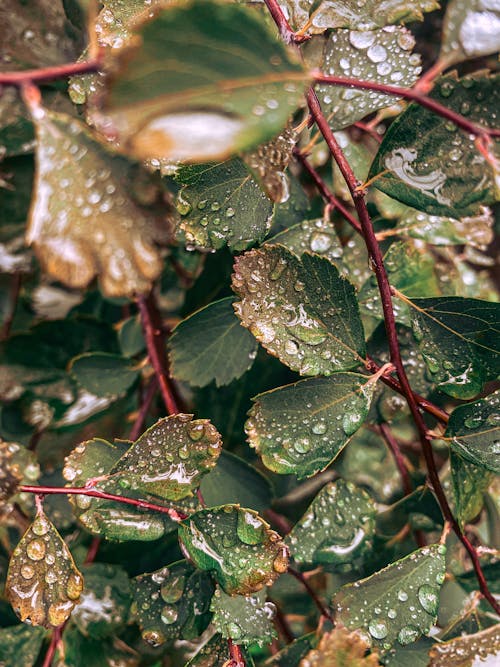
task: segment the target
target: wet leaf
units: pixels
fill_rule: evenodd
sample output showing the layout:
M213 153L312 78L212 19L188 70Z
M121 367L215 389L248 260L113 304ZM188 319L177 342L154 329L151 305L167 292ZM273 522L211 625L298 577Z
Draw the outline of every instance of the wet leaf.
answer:
M399 241L392 244L384 256L384 264L390 277L391 285L410 297L422 297L439 296L441 291L435 271L435 257L428 251L413 242L403 242ZM376 279L373 275L365 283L359 292L358 297L361 313L377 320L382 320L383 316L379 292ZM393 306L396 320L400 323L410 326L411 320L411 309L403 301L394 299Z
M491 209L485 208L479 216L461 218L460 220L451 217L430 215L405 206L405 210L399 221L395 231L402 235L423 240L431 244L442 246L460 244L464 244L480 248L489 245L493 239L493 219Z
M206 573L197 571L186 561L180 561L151 573L138 575L134 581L132 613L138 621L143 639L153 646L158 646L169 640L179 638L192 639L200 635L206 628L211 619L210 602L215 587Z
M476 147L474 137L458 129L454 124L416 104L411 104L391 125L370 168L369 178L378 177L374 185L388 195L430 215L447 216L461 218L480 214L483 206L494 203L498 197L495 191L495 175L493 169ZM496 111L499 105L500 87L498 83L498 76L482 71L458 79L456 74L450 74L438 80L430 95L435 100L470 120L486 127L494 126ZM498 152L500 140L496 139L491 146L492 153Z
M279 135L268 142L259 146L254 150L244 156L244 160L261 184L271 201L281 203L288 201L290 194L289 176L284 173L292 157L292 151L298 139L297 135L289 125Z
M295 525L286 539L293 557L297 562L312 563L331 563L337 565L352 564L372 546L371 541L375 528L374 518L376 513L375 504L367 492L341 479L324 486L316 496L304 515Z
M177 207L182 216L180 224L188 243L203 248L219 249L226 244L236 250L243 250L255 241L263 238L268 231L271 223L272 204L241 159L235 158L225 162L180 167L176 174L176 179L183 184L177 199Z
M275 667L296 667L299 663L300 659L306 656L309 651L317 645L317 640L316 633L310 633L296 639L280 651L268 659L265 664Z
M352 77L384 84L411 87L416 81L421 70L419 55L411 53L415 43L412 34L404 27L389 26L376 30L334 30L327 37L318 36L309 41L304 48L306 63L312 68L319 70L326 75ZM330 118L329 123L332 129L337 130L347 127L378 109L390 106L401 98L373 91L350 88L319 83L315 88L324 113Z
M440 57L450 64L500 51L500 7L494 0L452 0L446 4L446 12L444 20Z
M428 667L429 663L429 650L434 644L433 640L422 636L417 642L406 646L396 645L384 656L384 662L387 667L406 667L410 664L414 667Z
M227 639L231 638L234 643L246 645L256 644L261 647L269 643L277 636L272 623L276 611L275 604L266 601L266 594L265 590L260 591L254 595L248 596L239 595L233 596L228 595L217 587L211 602L211 610L214 614L213 623L217 632Z
M118 340L122 354L126 357L133 357L141 353L145 348L145 342L139 316L133 316L120 323L118 330Z
M345 269L341 261L343 250L336 232L332 224L321 218L310 220L305 220L288 228L269 239L266 243L272 245L279 244L284 246L293 253L299 257L306 252L310 252L327 258L336 266L340 273L345 274Z
M84 389L97 396L117 396L125 394L139 376L139 370L127 359L119 355L97 352L80 355L72 359L70 363L70 372L73 377Z
M239 503L256 511L261 512L270 507L273 496L271 484L262 473L244 460L227 451L223 450L215 468L201 479L200 490L207 506Z
M484 662L489 664L493 664L492 659L495 660L500 652L500 625L494 625L475 634L456 637L448 641L434 644L429 653L430 658L429 667L467 667L473 664L480 664Z
M21 624L9 627L4 627L0 629L0 665L7 667L34 667L45 636L45 631L39 627L30 627L24 624Z
M66 621L78 601L83 588L83 578L75 565L71 554L63 539L40 508L34 521L14 550L10 562L6 585L6 595L14 610L22 621L36 626L57 627Z
M25 2L21 0L3 0L0 7L0 24L2 28L2 42L0 50L0 71L6 71L39 68L71 62L76 59L78 46L75 34L66 17L62 0L38 0L35 4Z
M380 2L373 0L348 0L341 2L335 2L331 0L282 0L279 4L285 7L292 19L292 23L295 29L300 29L310 20L309 32L320 33L329 28L349 28L361 30L370 30L390 24L408 22L423 19L423 12L429 12L439 8L439 3L434 0L391 0Z
M455 511L458 519L462 526L467 523L476 518L482 509L484 501L484 494L492 480L493 474L484 470L483 466L478 466L468 461L458 454L452 449L450 453L451 474L455 503Z
M475 397L481 390L486 380L496 378L500 370L500 347L498 347L498 327L500 308L499 304L481 300L456 297L439 297L441 298L415 299L406 301L411 310L413 331L432 378L443 392L457 398L466 399Z
M365 655L369 648L369 646L359 634L355 632L348 632L345 628L337 627L330 632L323 634L317 647L311 650L299 663L299 667L342 667L345 665L351 667L379 667L379 662L376 654Z
M199 650L186 665L185 667L225 667L230 659L228 644L227 640L223 638L220 634L214 634Z
M450 445L453 450L469 462L498 474L500 473L500 416L499 412L500 400L500 389L482 399L455 408L451 414L445 434L446 439L450 439Z
M15 455L20 450L20 446L15 443L10 443L0 439L0 507L16 493L17 489L23 478L23 470Z
M240 323L235 314L232 306L233 298L228 297L219 301L214 302L194 313L177 325L169 341L171 372L174 378L187 382L193 386L204 386L215 380L216 386L225 385L239 377L251 367L257 351L257 343L254 338Z
M162 262L158 247L168 241L170 234L166 214L152 208L140 207L131 197L132 186L129 179L133 165L127 160L113 154L93 136L86 125L64 114L38 109L35 120L37 136L37 166L30 220L27 235L27 242L33 245L42 265L49 275L71 287L84 287L98 274L103 290L109 296L125 296L148 291L162 269Z
M109 475L114 484L122 488L147 493L163 499L175 501L190 495L193 489L199 485L202 475L208 472L216 465L222 445L219 433L209 421L204 419L192 420L192 415L177 414L160 420L145 432L125 453L109 471Z
M65 667L110 667L114 662L122 667L139 667L139 656L123 640L113 637L95 640L81 634L74 624L69 624L63 633L60 651L56 652L56 661L59 657L58 664L63 659ZM63 653L64 658L60 654Z
M226 505L197 511L179 525L179 538L185 554L198 568L212 573L224 591L230 595L249 595L273 583L288 567L287 549L277 533L269 529L268 524L253 510L240 508L239 505Z
M86 529L94 534L103 536L112 540L136 540L147 541L156 540L176 528L176 524L166 515L113 501L102 500L82 495L72 495L70 499L76 516ZM101 439L95 438L77 446L65 460L63 474L70 486L80 487L85 485L89 479L103 476L111 470L126 453L132 443L121 441L117 441L113 444ZM146 494L134 491L130 488L124 488L112 477L106 481L99 483L99 489L116 495L126 495L127 497L147 499ZM189 502L184 509L188 511L190 505L192 510L196 504ZM157 499L151 499L154 503L159 504Z
M114 79L105 103L105 109L118 134L124 148L141 158L205 161L224 158L233 153L249 148L271 138L283 129L291 113L299 106L306 77L298 63L256 13L241 5L194 0L169 7L141 26L138 37L118 53L113 50L113 60L120 59L123 69Z
M367 376L353 373L336 373L330 378L311 378L266 392L256 396L245 427L251 447L255 447L266 467L280 474L294 474L301 478L311 476L327 467L336 457L352 436L363 423L368 413L374 384L367 384Z
M113 634L127 623L131 598L130 580L127 574L120 566L102 563L94 563L81 567L85 582L84 588L81 594L79 603L72 615L72 620L83 635L96 639L101 639Z
M384 653L397 644L405 646L417 640L422 634L426 634L436 620L439 602L439 591L445 575L445 546L433 545L418 550L403 559L391 564L368 578L343 586L335 596L333 602L339 620L348 628L361 630L369 643Z
M233 289L242 300L234 305L236 313L243 323L271 354L278 357L285 364L304 375L328 375L335 371L352 369L362 362L365 352L364 335L354 289L351 283L339 275L337 268L325 258L306 253L299 259L283 246L265 246L261 249L248 252L236 258L232 283Z

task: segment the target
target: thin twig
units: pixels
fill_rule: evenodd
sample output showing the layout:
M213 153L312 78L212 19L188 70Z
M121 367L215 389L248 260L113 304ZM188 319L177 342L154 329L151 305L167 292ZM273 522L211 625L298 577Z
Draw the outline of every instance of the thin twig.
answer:
M139 309L143 331L150 361L155 373L166 409L168 414L172 415L180 412L174 390L170 382L169 377L166 348L165 335L162 325L160 314L152 292L147 297L142 295L137 298L137 302Z
M55 487L41 486L21 485L18 492L31 493L39 496L55 494L70 495L80 495L99 498L105 500L109 500L138 507L142 509L145 509L169 515L172 520L176 522L180 522L189 516L182 511L148 502L143 500L135 499L108 493L95 488L87 487Z
M386 423L380 423L378 427L381 434L392 454L401 477L403 488L405 495L411 494L413 490L413 485L404 458L397 441L394 437L390 428Z
M72 76L96 72L103 67L102 58L97 58L92 60L84 62L76 62L43 68L28 70L23 70L16 72L0 72L0 85L6 85L21 87L29 83L39 83L47 81L65 78Z
M246 664L240 646L234 643L230 637L228 640L228 644L231 661L230 667L246 667Z
M289 566L287 572L303 585L307 592L318 609L322 615L332 622L334 622L334 618L332 613L321 600L317 595L313 588L310 585L303 573Z
M397 96L413 101L426 108L432 111L436 114L450 121L465 131L476 136L500 136L500 129L488 128L482 126L469 120L462 115L443 105L432 98L415 89L399 87L376 82L360 80L353 78L326 75L316 72L312 74L316 83L370 90Z
M42 665L42 667L50 667L55 656L56 651L59 644L61 640L62 631L64 626L60 626L55 628L52 632L50 643L44 658Z

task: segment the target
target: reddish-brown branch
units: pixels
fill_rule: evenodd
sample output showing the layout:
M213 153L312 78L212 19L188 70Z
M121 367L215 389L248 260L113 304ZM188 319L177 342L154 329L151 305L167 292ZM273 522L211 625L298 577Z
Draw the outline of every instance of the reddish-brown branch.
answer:
M52 632L50 643L44 658L42 665L42 667L50 667L55 656L58 645L61 640L62 631L65 625L54 628Z
M332 613L330 609L323 603L314 590L310 585L303 573L289 566L287 572L303 585L309 595L317 608L323 616L332 622L334 622L334 618Z
M430 110L453 123L465 131L478 136L500 136L500 129L488 128L482 126L469 120L460 114L441 104L432 98L415 89L404 88L375 82L359 80L353 78L324 75L320 73L313 73L315 82L325 84L363 89L389 94L413 101Z
M166 409L168 414L172 415L180 412L175 391L169 379L165 337L160 315L153 293L151 293L147 296L140 295L137 299L143 331L150 361L155 373Z
M247 667L242 653L241 647L233 642L229 637L228 644L231 661L230 667Z
M264 0L272 17L280 32L282 39L287 43L294 43L299 44L302 42L307 41L310 37L307 35L297 35L292 28L282 11L277 0Z
M390 428L386 423L379 423L379 429L381 434L393 456L395 462L401 477L404 492L405 496L411 494L413 490L413 484L410 477L408 469L405 462L404 457L400 449L399 444L394 437Z
M38 495L49 495L53 494L66 495L80 495L99 498L105 500L109 500L169 515L173 521L179 522L188 517L188 515L176 509L159 505L142 500L130 498L104 492L92 487L58 487L38 486L22 485L18 488L20 492L31 493Z
M143 429L146 417L151 407L151 405L158 389L158 382L156 376L154 376L147 387L145 394L133 425L128 436L129 440L133 441L137 440Z
M0 85L7 85L20 87L30 83L41 83L45 81L60 79L72 76L95 72L102 68L102 59L98 58L90 61L72 63L31 70L24 70L17 72L0 72Z
M380 295L388 341L391 361L395 366L399 381L417 429L428 472L429 479L436 495L445 519L449 521L454 531L466 549L471 559L481 592L498 615L500 613L500 605L490 591L482 570L477 552L462 531L452 512L440 481L432 450L432 446L427 434L427 429L412 391L401 357L392 300L391 288L385 268L382 253L376 237L364 198L364 192L359 188L359 184L325 117L312 87L306 95L310 113L327 144L346 182L354 203L371 263L376 277ZM468 131L486 137L493 132L474 125L474 129L467 127ZM346 85L346 81L356 84L357 80L337 79L337 85ZM278 4L273 0L265 0L267 6ZM449 110L443 107L449 120L456 120L448 114ZM460 116L460 127L465 128L462 121L467 120ZM366 82L371 89L375 89L370 82ZM393 92L386 87L382 92ZM434 104L432 110L439 112ZM420 94L413 91L420 98Z

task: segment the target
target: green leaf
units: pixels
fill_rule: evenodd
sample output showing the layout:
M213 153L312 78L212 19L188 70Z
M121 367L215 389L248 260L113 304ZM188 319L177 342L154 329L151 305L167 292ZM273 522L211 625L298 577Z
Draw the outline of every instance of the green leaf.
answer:
M280 651L269 658L266 664L272 665L274 667L295 667L300 663L301 659L305 657L310 650L310 649L315 647L317 643L316 633L314 632L297 638Z
M500 9L497 3L486 0L452 0L446 4L446 13L444 19L440 58L444 59L449 65L468 59L486 55L500 51Z
M36 663L45 635L44 629L39 627L32 627L22 624L15 626L0 628L0 664L6 667L33 667Z
M386 270L390 276L391 285L410 297L416 297L439 296L441 292L435 272L435 258L424 248L418 247L417 243L400 241L392 244L384 256L384 263ZM382 320L383 316L379 292L376 279L373 275L365 283L359 292L358 299L362 313L377 320ZM400 323L410 326L410 310L404 301L394 300L393 306L396 319Z
M177 325L169 341L171 372L173 377L195 386L204 386L213 381L219 386L228 384L234 379L239 377L251 367L257 351L257 344L253 336L241 325L235 314L232 306L233 298L228 297L219 301L214 302L194 313Z
M277 533L269 529L268 524L253 510L240 508L239 505L226 505L197 511L179 525L179 539L186 556L200 569L212 572L223 590L230 595L249 595L273 583L288 567L287 549Z
M63 539L40 508L33 522L16 547L10 560L5 590L7 598L18 616L22 621L36 626L57 627L66 621L79 599L83 586L83 578L74 563L70 552Z
M122 667L138 667L139 663L137 653L130 648L123 640L113 637L96 640L83 636L74 624L70 624L63 630L62 641L56 654L56 661L63 664L67 667L108 667L114 662Z
M134 581L132 612L138 621L143 639L153 646L157 646L175 638L192 639L198 636L206 629L211 617L209 605L215 587L206 573L197 571L185 561L180 561L151 573L138 575Z
M125 489L131 488L136 491L147 493L162 499L175 501L191 495L192 490L198 486L202 475L208 472L216 465L222 445L219 433L207 419L192 420L192 415L178 414L160 420L146 431L127 451L109 471L109 475L115 485Z
M112 635L127 623L131 601L131 590L129 576L120 566L102 563L93 563L82 566L85 583L79 603L72 614L72 620L83 635L97 640Z
M269 230L272 213L272 204L241 159L234 158L226 162L180 167L176 174L176 180L183 184L177 199L177 209L182 215L180 227L185 232L187 243L203 248L219 249L226 244L236 250L243 250L255 241L262 239Z
M429 663L429 650L434 644L433 640L422 636L416 643L405 646L395 645L384 657L384 662L387 667L406 667L410 664L414 667L428 667Z
M118 329L118 340L122 354L126 357L133 357L141 353L145 348L145 343L143 333L139 316L133 316L121 322Z
M284 246L293 253L299 257L306 252L310 252L325 257L333 263L341 273L344 273L344 268L341 263L341 259L343 251L340 241L333 225L321 218L310 220L305 220L288 228L269 239L266 243L270 245L274 245L279 244Z
M245 427L250 445L256 448L266 467L280 474L294 473L300 478L311 476L327 467L338 455L350 438L363 423L368 413L374 385L367 382L368 378L364 375L352 373L338 373L330 378L311 378L266 392L256 397Z
M350 629L361 629L373 647L378 647L383 653L398 643L404 646L417 640L421 634L426 634L436 620L439 600L439 590L445 576L445 547L441 545L434 545L417 550L403 559L391 564L367 578L342 587L333 600L338 620Z
M336 30L324 37L318 35L305 44L304 51L306 63L312 68L319 70L324 74L358 78L383 84L410 87L415 83L421 70L419 55L411 53L416 41L408 30L402 27L389 26L378 30ZM351 88L320 83L315 88L324 113L330 118L329 124L333 130L339 130L349 126L378 109L390 106L400 98L374 91Z
M292 25L297 29L302 28L310 19L311 23L309 30L313 33L320 33L329 28L349 28L361 30L368 30L394 23L410 22L423 19L423 12L429 12L439 8L439 3L435 0L389 0L382 3L376 0L365 0L361 2L354 0L345 0L341 2L334 2L328 0L288 0L281 0L280 4L286 8L292 20Z
M258 14L241 5L195 0L171 6L140 27L139 37L117 54L114 49L112 60L119 59L123 68L121 73L114 76L111 89L105 101L105 109L118 132L123 147L141 158L205 161L224 158L233 153L250 148L271 138L283 129L291 113L299 106L306 77L300 66Z
M140 371L127 359L119 355L97 352L80 355L72 359L70 363L70 372L74 379L86 390L96 396L115 396L124 395L137 379Z
M199 650L185 666L186 667L225 667L230 659L229 649L227 640L223 638L220 634L214 634Z
M245 507L250 507L256 511L261 512L270 507L273 496L272 488L270 483L261 472L242 459L227 451L223 450L215 468L202 478L200 486L201 493L207 506L211 506L238 503Z
M485 471L483 466L478 466L466 460L452 449L450 453L450 462L452 482L456 509L456 516L462 526L467 523L476 518L482 509L484 500L484 494L491 482L493 477L493 473Z
M104 536L112 540L136 540L147 541L156 540L176 528L176 524L166 514L154 513L140 508L81 495L73 495L70 499L76 516L86 529L95 534ZM63 475L70 485L78 487L85 485L89 479L106 476L130 447L130 442L117 441L113 444L101 439L95 438L77 446L65 460ZM144 498L145 494L136 492L129 488L124 488L112 477L98 486L101 490L118 495ZM179 503L188 511L193 509L196 503ZM158 505L158 499L151 499Z
M328 375L336 371L354 368L362 362L365 352L364 335L354 288L348 280L340 276L336 267L324 258L306 253L299 259L283 246L265 246L261 249L248 252L236 258L232 286L241 301L235 304L235 311L242 322L263 345L268 352L276 356L293 370L297 370L303 375Z
M377 176L376 187L392 197L428 214L458 218L480 214L482 206L495 203L497 197L494 170L475 146L475 137L460 130L451 122L416 104L411 104L391 125L387 132L370 169L369 178ZM499 76L482 71L458 79L455 73L439 79L429 96L454 111L465 115L467 119L486 127L491 127L500 101ZM498 152L499 138L490 145L493 153Z
M324 486L316 496L304 515L295 525L286 539L293 557L297 562L314 564L321 563L330 563L335 565L352 564L370 548L375 526L374 518L376 513L375 504L367 492L341 479Z
M446 439L450 439L450 446L455 452L471 463L496 473L500 474L500 420L499 416L500 396L500 389L488 396L475 402L457 407L451 414L445 434Z
M266 601L266 591L262 590L254 595L248 596L239 595L233 596L228 595L219 588L217 588L212 599L210 608L214 615L212 622L217 632L227 639L231 639L236 644L250 645L255 644L261 647L269 643L277 636L272 621L276 612L275 604Z
M169 240L169 226L159 211L152 207L139 206L130 195L134 193L134 185L128 180L132 176L138 179L138 173L131 174L133 165L127 160L111 153L106 146L98 142L87 126L67 115L36 108L34 119L37 137L37 165L30 219L27 234L27 242L33 245L40 262L49 275L71 287L84 287L98 274L104 292L109 296L130 296L135 293L147 292L161 271L163 263L158 248Z
M500 304L481 300L456 297L442 297L438 298L404 300L411 309L413 331L432 378L442 391L454 397L464 399L472 398L478 394L488 379L495 379L500 371L500 351L498 333L498 324L500 320Z

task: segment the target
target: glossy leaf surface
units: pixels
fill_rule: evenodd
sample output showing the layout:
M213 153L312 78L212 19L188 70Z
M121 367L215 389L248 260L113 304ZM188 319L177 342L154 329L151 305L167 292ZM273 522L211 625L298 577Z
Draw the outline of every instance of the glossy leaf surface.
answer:
M57 627L66 621L79 599L83 588L83 577L74 564L72 556L64 541L42 510L39 510L34 521L24 535L12 554L6 584L6 594L16 613L22 621L36 626Z
M390 127L372 164L369 177L379 176L374 184L385 193L413 207L433 215L447 215L457 218L476 215L481 212L481 206L495 203L497 196L494 170L475 146L474 137L460 130L451 122L416 104L411 104ZM494 125L499 102L498 76L483 71L458 79L453 73L438 80L430 95L433 99L456 112L464 114L467 119L485 127ZM495 139L491 149L494 154L498 153L499 140Z
M128 360L121 356L104 353L87 353L74 358L71 362L70 370L71 374L84 389L97 396L112 396L123 395L133 384L139 375L139 370Z
M484 470L483 466L478 466L463 458L452 449L450 455L450 463L453 489L456 507L456 514L462 525L467 523L476 518L483 506L484 500L484 494L492 480L492 473Z
M246 596L241 595L231 596L224 593L221 589L217 588L211 602L211 610L214 614L213 623L216 631L226 638L231 638L234 643L248 645L255 644L262 646L271 642L276 635L272 622L276 612L275 605L270 602L266 602L266 594L265 590L260 591L254 595Z
M427 633L436 619L439 602L439 591L445 574L444 546L434 545L414 552L400 561L391 564L382 570L363 580L342 587L335 597L333 602L337 612L337 617L348 629L361 629L373 646L377 646L383 652L388 650L397 643L404 646L417 640L421 634Z
M451 447L462 457L474 464L498 474L500 473L500 390L497 391L480 400L457 407L451 414L445 434L446 438L450 440Z
M283 129L291 113L297 108L306 77L300 66L255 13L240 5L195 1L171 6L143 25L130 48L125 47L121 58L123 70L114 80L106 102L106 110L118 132L123 145L140 158L205 161L222 158L265 141ZM190 49L184 49L184 43L190 43Z
M179 537L183 550L192 562L200 569L212 572L220 586L229 595L249 595L273 583L288 567L287 549L277 533L269 529L268 524L254 511L241 508L237 505L225 505L197 511L179 525Z
M285 364L304 375L328 375L336 371L354 368L361 362L365 351L364 336L354 289L348 280L340 276L337 268L326 259L306 253L299 259L283 246L265 246L261 249L250 251L236 258L232 286L241 301L235 304L236 313L243 323L271 354L275 355Z
M348 442L350 438L363 423L368 413L374 385L367 383L368 377L353 373L338 373L329 378L311 378L257 395L245 426L250 445L256 448L266 467L281 474L296 474L299 478L308 477L326 468Z
M314 253L327 258L334 264L341 273L343 273L341 261L343 250L333 225L321 218L311 220L305 220L292 226L269 239L266 243L275 245L276 244L282 245L299 257L306 252Z
M195 386L204 386L215 380L216 386L226 385L243 374L252 364L257 351L257 344L254 337L240 324L232 306L233 298L229 297L210 304L183 320L175 329L169 341L171 367L173 377Z
M443 28L443 40L441 46L441 54L447 61L456 63L464 60L494 53L500 50L500 9L497 2L485 0L451 0L447 5Z
M304 515L295 525L286 539L292 555L297 562L313 563L352 564L366 551L370 549L375 527L374 517L376 512L374 502L367 492L340 479L324 486L316 496Z

